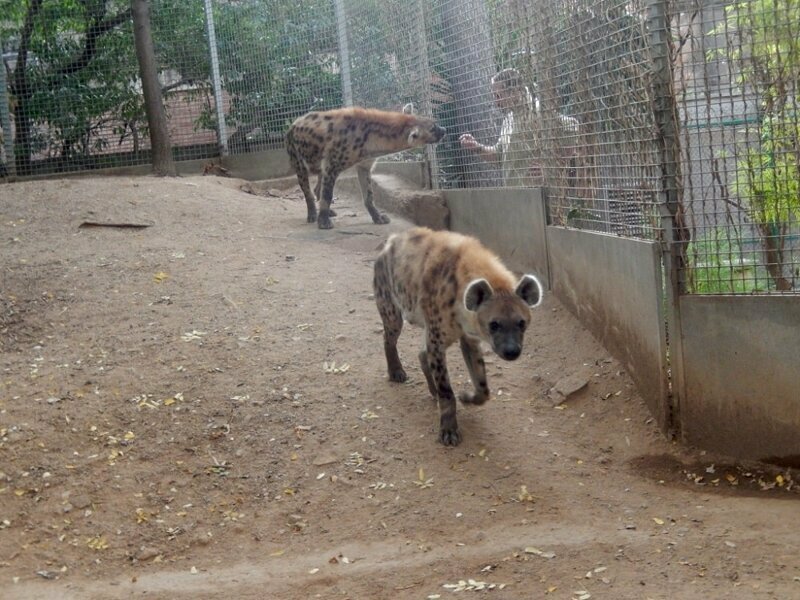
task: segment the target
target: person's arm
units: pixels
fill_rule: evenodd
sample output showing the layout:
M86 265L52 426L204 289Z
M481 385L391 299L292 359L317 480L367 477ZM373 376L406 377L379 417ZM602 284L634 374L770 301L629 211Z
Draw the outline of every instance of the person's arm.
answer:
M467 133L460 136L459 141L462 148L477 152L480 158L488 162L496 161L498 158L498 152L497 145L489 146L479 143L471 134Z

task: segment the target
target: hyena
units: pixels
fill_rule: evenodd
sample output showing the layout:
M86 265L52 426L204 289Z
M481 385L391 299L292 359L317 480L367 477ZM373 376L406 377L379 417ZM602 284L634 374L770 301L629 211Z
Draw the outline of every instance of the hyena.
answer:
M312 223L316 220L320 229L332 228L330 217L334 215L330 208L336 178L347 168L356 165L365 205L375 224L387 224L390 220L388 216L378 211L373 204L370 171L375 158L385 155L438 142L446 131L430 119L413 115L411 105L406 105L402 113L354 107L318 112L310 112L294 121L286 136L286 145L290 160L307 203L307 222ZM319 175L313 195L309 183L309 174ZM319 214L314 200L319 200Z
M404 233L390 236L375 263L373 281L376 302L384 327L384 347L390 381L403 382L408 379L397 352L397 342L405 321L425 328L425 342L419 360L431 394L438 401L440 412L440 441L447 446L457 446L461 440L456 417L456 404L446 365L446 349L458 340L475 391L461 393L461 403L480 405L489 399L489 390L479 342L484 341L503 359L513 361L522 353L523 337L531 317L530 309L541 303L542 287L535 276L525 274L518 281L498 258L474 238L447 231L435 231L425 228L414 228Z

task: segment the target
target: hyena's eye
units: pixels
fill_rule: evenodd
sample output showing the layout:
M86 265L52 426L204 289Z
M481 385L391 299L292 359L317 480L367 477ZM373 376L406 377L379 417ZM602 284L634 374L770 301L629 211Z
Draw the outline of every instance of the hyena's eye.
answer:
M489 328L491 332L495 333L499 331L501 327L500 323L497 321L491 321L489 325Z
M521 319L518 323L518 327L520 331L525 331L527 325L526 321L522 320Z

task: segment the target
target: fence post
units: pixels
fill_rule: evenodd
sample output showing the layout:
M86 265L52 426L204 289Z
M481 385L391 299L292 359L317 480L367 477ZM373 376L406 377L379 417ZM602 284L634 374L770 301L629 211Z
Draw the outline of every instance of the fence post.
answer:
M204 0L204 5L206 20L211 66L212 74L212 80L218 124L218 141L221 155L225 157L228 153L227 131L224 110L217 44L213 14L212 0Z
M416 0L415 4L417 15L414 24L417 36L417 46L419 51L418 60L418 73L422 82L420 102L420 111L422 115L433 117L433 107L431 90L432 80L432 75L429 62L428 43L425 25L427 21L425 12L426 0ZM435 145L429 144L424 147L427 165L427 178L432 189L439 189L438 164Z
M8 178L15 176L16 168L14 157L14 149L9 110L9 101L6 74L5 63L2 54L2 50L0 47L0 131L3 135L3 142L6 162L5 167Z
M346 14L344 6L344 0L334 0L338 38L343 95L343 102L345 106L353 106L353 98L351 78L348 40L347 29Z
M651 54L653 65L651 85L653 111L658 133L659 160L661 169L660 204L662 211L661 219L663 260L665 272L665 315L667 323L667 341L668 362L671 373L671 395L668 399L669 414L666 425L674 433L680 433L680 405L684 395L682 341L679 301L680 295L686 291L685 277L686 248L689 238L684 219L680 162L681 156L677 112L673 83L673 55L671 42L668 6L670 0L647 0L647 15Z

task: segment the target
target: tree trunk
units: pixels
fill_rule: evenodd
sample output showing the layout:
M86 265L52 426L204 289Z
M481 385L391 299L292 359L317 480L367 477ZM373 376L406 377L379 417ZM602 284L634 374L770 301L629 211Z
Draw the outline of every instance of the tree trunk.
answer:
M791 282L783 275L784 261L783 257L784 251L784 237L782 233L774 231L773 227L768 223L759 223L758 228L761 234L765 254L766 264L766 268L778 291L789 291L793 289Z
M167 126L167 122L160 85L158 81L157 70L149 12L149 0L131 0L134 29L134 39L141 78L152 151L152 164L154 173L163 176L176 176L176 170L172 155L172 149Z
M445 43L446 67L442 75L450 82L456 106L456 135L471 133L482 143L492 145L496 144L499 132L492 117L496 114L490 85L490 81L496 70L493 56L489 20L484 0L448 0L441 3L441 16ZM466 154L459 150L457 161L468 187L500 185L499 169L482 161L473 153Z

